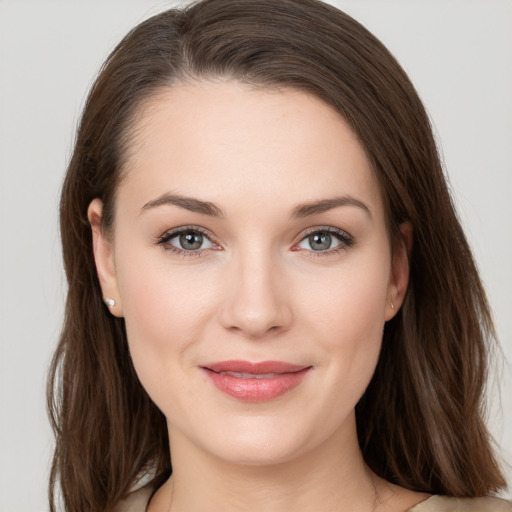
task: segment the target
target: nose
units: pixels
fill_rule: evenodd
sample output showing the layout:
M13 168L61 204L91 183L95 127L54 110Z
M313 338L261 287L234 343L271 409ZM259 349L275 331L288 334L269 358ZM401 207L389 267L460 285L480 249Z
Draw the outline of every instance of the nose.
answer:
M293 315L283 271L278 263L268 254L252 250L239 255L232 263L226 276L225 285L227 290L226 299L222 304L221 315L221 322L226 329L239 332L251 339L261 338L271 333L277 333L287 330L291 324Z

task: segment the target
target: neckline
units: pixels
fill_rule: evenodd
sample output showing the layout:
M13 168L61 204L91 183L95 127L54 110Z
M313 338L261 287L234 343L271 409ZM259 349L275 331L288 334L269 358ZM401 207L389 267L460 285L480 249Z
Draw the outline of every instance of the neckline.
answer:
M428 502L434 498L438 496L439 495L433 494L420 501L405 511L406 512L414 512L416 511L416 507L420 507Z

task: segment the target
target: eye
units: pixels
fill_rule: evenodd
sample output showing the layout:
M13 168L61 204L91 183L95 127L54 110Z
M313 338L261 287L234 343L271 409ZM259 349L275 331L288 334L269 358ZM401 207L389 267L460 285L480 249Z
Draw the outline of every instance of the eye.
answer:
M196 250L208 248L213 246L212 242L205 236L201 233L197 231L188 231L178 234L180 235L175 236L167 242L181 249L186 250Z
M197 228L182 228L165 233L162 237L159 238L158 243L163 246L168 250L180 253L191 253L198 252L209 249L215 249L219 247L212 242L206 234Z
M318 229L309 233L297 244L296 248L320 253L323 252L336 252L352 245L353 241L352 237L343 231L335 228L330 228L328 229Z

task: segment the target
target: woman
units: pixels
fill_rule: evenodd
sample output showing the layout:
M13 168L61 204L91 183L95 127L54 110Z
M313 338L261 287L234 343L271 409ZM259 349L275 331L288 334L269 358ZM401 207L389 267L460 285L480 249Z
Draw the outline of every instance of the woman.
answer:
M57 442L51 479L51 509L55 510L53 489L59 481L66 510L196 511L201 510L358 510L366 511L511 510L508 502L487 496L505 486L481 416L482 390L485 382L488 345L494 334L488 306L468 245L455 215L425 110L404 72L383 45L348 15L314 0L205 0L182 10L169 11L149 19L130 32L109 57L88 98L61 196L61 229L69 288L66 320L49 379L49 397Z

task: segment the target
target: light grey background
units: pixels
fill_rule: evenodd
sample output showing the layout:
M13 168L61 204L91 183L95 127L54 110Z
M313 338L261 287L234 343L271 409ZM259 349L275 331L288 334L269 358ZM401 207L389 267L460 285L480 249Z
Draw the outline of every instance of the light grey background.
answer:
M86 93L103 59L128 29L171 3L155 0L89 1L23 0L0 0L0 301L0 511L5 512L33 512L46 510L46 482L53 441L45 413L45 373L58 336L65 294L57 226L57 208L60 185L71 150L74 131ZM332 2L362 22L390 48L412 78L433 119L442 147L453 193L488 290L504 352L500 384L491 387L493 398L489 422L505 461L512 464L512 316L510 312L512 302L512 2L508 0L341 0ZM505 470L512 486L511 467ZM496 390L502 388L501 405Z

